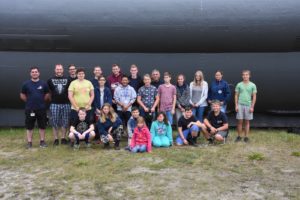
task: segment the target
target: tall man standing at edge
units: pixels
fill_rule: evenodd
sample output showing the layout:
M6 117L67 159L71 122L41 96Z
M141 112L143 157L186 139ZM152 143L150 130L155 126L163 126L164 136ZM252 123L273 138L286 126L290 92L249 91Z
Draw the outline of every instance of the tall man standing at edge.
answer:
M249 135L250 126L250 122L253 118L254 107L256 102L256 98L257 90L256 86L252 81L251 83L250 78L251 72L248 70L243 70L242 73L242 77L243 81L237 84L236 88L235 89L235 109L237 113L236 117L238 121L237 129L238 135L238 136L234 142L238 142L242 140L241 135L242 135L243 127L243 121L244 123L244 142L249 142L248 133Z
M39 130L40 138L40 147L43 148L47 147L45 140L45 129L47 124L46 103L49 97L49 90L47 84L43 81L39 79L40 73L38 67L30 67L30 73L31 79L23 83L22 89L20 95L21 100L25 101L25 122L27 137L28 145L27 143L27 148L32 148L32 140L34 125L37 120Z
M60 64L56 64L55 67L55 76L51 77L47 82L51 93L51 100L50 109L52 122L52 126L54 138L54 142L53 145L59 145L59 141L58 137L59 133L59 128L61 128L61 144L67 144L66 135L67 130L69 126L69 121L71 109L68 97L68 88L70 84L71 80L64 76L64 69L62 65Z

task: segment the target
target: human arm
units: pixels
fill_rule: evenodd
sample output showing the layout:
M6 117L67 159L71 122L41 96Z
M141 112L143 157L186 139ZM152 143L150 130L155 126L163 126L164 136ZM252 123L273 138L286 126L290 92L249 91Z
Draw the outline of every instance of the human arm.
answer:
M252 95L252 99L250 111L252 114L254 111L254 107L256 102L257 94L258 93L253 93Z
M198 101L196 105L199 106L200 106L207 100L208 90L208 85L204 80L203 82L202 91L200 100Z
M173 142L172 129L171 125L169 125L171 124L167 125L167 136L169 139L171 145L169 146L172 146Z
M152 144L151 135L148 128L146 128L146 132L147 142L147 152L150 152L148 153L152 152Z

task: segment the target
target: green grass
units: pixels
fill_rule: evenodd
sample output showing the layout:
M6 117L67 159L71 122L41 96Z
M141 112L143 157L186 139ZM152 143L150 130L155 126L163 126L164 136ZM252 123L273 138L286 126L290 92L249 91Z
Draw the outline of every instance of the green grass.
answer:
M48 148L42 150L38 146L38 134L34 133L33 150L25 150L25 131L21 129L0 129L0 198L7 199L130 199L230 199L299 199L300 177L300 160L299 155L300 149L300 136L286 133L282 130L255 130L251 132L249 144L232 142L236 135L235 130L231 130L228 142L224 145L193 147L174 147L163 149L154 148L152 154L132 154L126 151L104 150L101 145L94 144L91 149L85 149L83 144L77 152L67 146L52 147L53 139L49 128L47 132ZM128 140L124 138L121 144L123 148ZM205 143L202 138L199 143Z

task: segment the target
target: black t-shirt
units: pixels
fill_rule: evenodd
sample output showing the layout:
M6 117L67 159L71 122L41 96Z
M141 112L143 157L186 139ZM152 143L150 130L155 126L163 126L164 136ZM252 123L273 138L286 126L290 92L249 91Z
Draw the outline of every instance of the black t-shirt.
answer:
M77 120L73 120L71 123L71 127L72 125L75 129L77 131L80 133L82 133L89 129L89 128L92 123L90 120L86 119L83 121L78 120L80 119L75 119Z
M62 76L64 77L58 77L54 76L48 80L48 85L51 92L51 102L55 104L65 104L69 103L68 94L68 88L70 84L71 80L69 78Z
M214 112L212 111L208 114L207 119L214 128L218 128L223 126L224 124L228 123L228 119L226 115L222 112L219 113L219 115L215 116Z
M187 129L189 128L187 127L191 122L195 122L197 121L195 117L193 116L192 116L188 119L187 119L183 116L182 115L178 121L178 127L182 127L182 131L186 130Z

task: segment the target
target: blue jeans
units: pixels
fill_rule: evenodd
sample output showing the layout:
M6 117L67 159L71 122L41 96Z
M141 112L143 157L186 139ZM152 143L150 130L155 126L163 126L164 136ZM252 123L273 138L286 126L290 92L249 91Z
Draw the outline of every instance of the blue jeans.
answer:
M227 105L225 104L224 103L221 107L221 112L226 113Z
M182 132L184 136L185 139L187 139L188 135L192 133L190 132L199 132L199 130L200 130L198 126L194 125L190 128L188 129L187 129ZM183 141L179 134L178 135L176 139L176 142L178 145L182 145L183 143Z
M173 123L173 116L171 112L172 111L165 111L165 113L170 124L171 126Z
M131 152L135 153L140 152L142 153L147 151L147 149L146 145L137 145L131 149Z
M198 120L203 123L203 117L206 106L200 107L201 106L193 108L193 114L196 118Z

